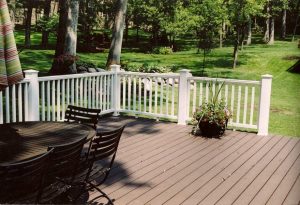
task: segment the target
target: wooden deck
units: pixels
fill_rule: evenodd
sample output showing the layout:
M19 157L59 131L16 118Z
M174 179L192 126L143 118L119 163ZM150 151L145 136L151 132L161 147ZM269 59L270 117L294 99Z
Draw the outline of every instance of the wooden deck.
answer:
M300 203L300 138L294 138L279 136L258 136L252 133L229 131L220 139L209 139L190 135L191 126L182 126L168 122L157 122L153 120L139 118L139 119L123 117L117 118L110 117L102 120L100 129L108 129L121 123L129 123L123 134L113 169L107 182L100 187L112 198L116 200L114 204L168 204L172 205L179 204L191 205L196 204L218 204L222 205L227 204L268 204L272 205L281 204L295 205ZM91 198L96 194L91 193Z

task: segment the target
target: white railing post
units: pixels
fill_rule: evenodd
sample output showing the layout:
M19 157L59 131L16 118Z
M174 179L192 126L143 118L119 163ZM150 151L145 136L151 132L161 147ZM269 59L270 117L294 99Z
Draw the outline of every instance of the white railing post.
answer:
M113 94L113 109L114 111L113 116L117 116L119 115L120 105L120 78L118 74L118 73L120 70L120 65L110 65L111 70L114 74L114 78L113 87L112 92L113 90L112 96Z
M262 75L261 84L261 88L259 105L258 124L258 135L268 135L269 117L270 109L271 91L272 79L272 75L267 75Z
M34 70L26 70L24 71L25 75L25 79L29 80L28 95L28 121L39 121L39 88L38 75L38 71Z
M181 125L186 125L186 122L188 118L188 110L189 106L188 97L189 93L188 88L188 77L191 77L192 75L189 70L184 69L179 71L180 75L179 83L179 87L178 106L178 124Z

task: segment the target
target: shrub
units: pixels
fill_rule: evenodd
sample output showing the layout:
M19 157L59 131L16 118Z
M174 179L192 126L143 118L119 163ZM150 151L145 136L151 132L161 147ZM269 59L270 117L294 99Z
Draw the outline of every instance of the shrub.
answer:
M153 53L157 54L161 54L166 55L174 53L173 52L172 48L168 47L157 47L153 49Z
M164 73L173 72L177 70L177 68L175 65L169 66L160 66L156 64L148 64L134 63L130 63L127 61L122 61L121 63L121 67L127 71L136 72L153 73Z
M76 67L80 67L81 66L87 68L96 68L97 66L93 63L89 61L80 60L76 62Z

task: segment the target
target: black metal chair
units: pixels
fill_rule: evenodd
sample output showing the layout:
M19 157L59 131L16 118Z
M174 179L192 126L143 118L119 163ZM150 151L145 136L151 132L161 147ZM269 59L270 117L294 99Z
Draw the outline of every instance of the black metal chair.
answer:
M91 125L96 129L96 125L97 125L101 109L93 109L80 107L72 105L68 105L67 109L65 113L65 122L74 122Z
M53 150L49 148L49 151L42 155L29 160L23 161L17 163L6 165L4 164L0 165L0 204L5 203L17 203L21 204L30 203L38 203L41 196L42 189L43 183L43 178L45 171L47 167L47 162Z
M70 143L63 145L54 146L47 149L49 150L53 150L49 159L47 168L47 172L45 176L45 180L44 187L41 200L42 203L54 203L57 197L68 190L78 170L77 170L79 165L80 159L81 154L83 146L86 141L86 138Z
M108 195L101 190L98 186L105 182L108 177L116 156L117 150L121 136L125 126L123 126L115 130L104 132L97 133L97 135L93 138L89 148L89 151L81 165L80 173L76 177L75 181L82 182L86 184L85 190L88 191L94 189L98 191L101 195L98 196L90 201L88 202L91 203L97 199L103 197L107 199L109 204L113 204L113 200L110 199ZM76 200L81 197L77 196Z

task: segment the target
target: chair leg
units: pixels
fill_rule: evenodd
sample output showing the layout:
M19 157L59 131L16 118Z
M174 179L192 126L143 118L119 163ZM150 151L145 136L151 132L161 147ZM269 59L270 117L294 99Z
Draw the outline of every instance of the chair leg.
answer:
M109 198L109 196L95 185L93 183L89 182L87 183L94 189L96 189L100 194L101 192L101 195L96 197L89 202L87 203L90 204L96 200L97 199L98 199L102 197L106 198L108 201L108 202L107 204L111 205L115 204L113 202L114 200Z

